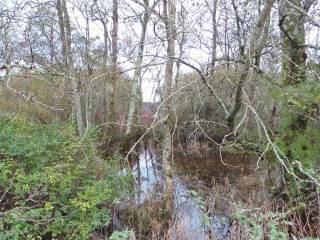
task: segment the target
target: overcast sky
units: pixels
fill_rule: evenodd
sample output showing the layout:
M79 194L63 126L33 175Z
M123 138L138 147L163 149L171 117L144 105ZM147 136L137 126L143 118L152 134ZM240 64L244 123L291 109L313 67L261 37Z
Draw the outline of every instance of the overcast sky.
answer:
M181 35L181 31L185 31L186 39L183 51L183 58L197 66L204 65L210 61L210 52L212 33L211 17L205 0L181 0L187 15L184 29L177 27L178 39ZM156 16L153 16L149 22L145 47L145 55L143 65L153 64L152 66L143 69L142 84L143 97L144 101L149 101L154 100L154 91L157 87L159 82L163 80L165 63L165 43L160 39L165 37L163 25ZM120 0L119 17L119 37L118 41L119 47L119 65L122 70L126 71L126 75L133 76L133 70L125 70L133 68L136 54L136 49L141 31L141 27L139 22L135 16L136 13L142 13L143 9L142 7L130 0ZM92 0L68 0L68 7L74 29L82 35L85 35L85 20L80 10L84 8L86 2L92 4ZM220 10L226 6L226 1L219 1L219 5L217 14L218 28L218 42L223 40L224 23L224 19L228 17L231 24L228 30L231 35L235 30L235 25L231 23L234 21L234 16L228 12ZM90 34L91 38L99 37L93 44L101 44L103 41L103 25L97 21L90 21ZM245 12L242 17L248 22L257 18L250 9L256 9L257 4L255 0L250 1L242 1L243 3L238 6L240 8L247 4L248 12ZM307 25L307 42L314 44L319 44L319 29L315 28L309 29ZM111 7L112 1L99 0L109 9L109 32L112 27L111 12ZM312 14L316 14L315 19L319 19L319 1L311 10ZM277 28L277 9L274 9L272 20ZM217 52L220 57L224 54L223 49L218 46ZM190 68L183 66L181 70L183 73L192 71ZM10 0L1 0L10 6L16 1ZM177 8L178 16L181 9L181 5L178 0ZM276 44L279 39L274 38L272 42ZM252 29L252 24L243 28ZM176 46L176 55L179 55L178 46ZM160 6L154 10L161 12ZM23 27L23 21L19 24ZM212 1L208 1L210 5Z

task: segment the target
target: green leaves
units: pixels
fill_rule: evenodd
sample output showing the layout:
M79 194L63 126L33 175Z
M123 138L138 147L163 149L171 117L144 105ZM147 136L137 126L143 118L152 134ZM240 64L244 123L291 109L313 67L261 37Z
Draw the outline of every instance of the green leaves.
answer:
M303 100L303 99L292 96L289 96L287 100L287 104L292 106L296 107L296 108L304 111L308 109L307 103L304 101Z
M311 182L315 179L319 182L319 168L317 168L320 154L320 132L319 128L320 90L320 82L309 76L305 81L284 87L277 88L278 93L278 97L274 97L278 104L277 108L279 115L276 128L271 130L275 133L273 137L274 142L285 156L284 158L287 169L292 173L285 176L288 188L287 194L302 201L304 194L308 195L308 190L313 189ZM299 177L299 180L292 176L293 174Z
M131 231L125 230L127 231L117 231L113 232L113 233L109 238L109 240L129 240L129 239L133 234L133 232Z
M114 200L121 198L122 193L126 191L126 187L131 180L131 176L116 174L119 170L120 155L107 160L101 158L97 161L98 153L92 153L92 147L96 143L90 138L86 138L81 142L76 135L68 126L64 127L53 125L42 126L29 122L22 118L6 115L0 117L0 197L4 196L0 206L0 211L5 213L0 217L0 239L41 239L50 237L81 240L88 239L95 230L106 226L110 221L109 208ZM3 196L2 190L8 190Z
M210 227L211 225L211 221L210 216L207 214L206 209L206 204L202 197L198 194L198 192L194 190L190 190L189 193L194 201L197 207L198 208L201 215L202 223L205 226Z
M234 213L233 217L242 224L246 225L249 231L250 240L257 240L266 238L272 240L288 240L288 233L284 230L287 228L280 228L286 225L292 225L292 223L286 220L286 213L266 211L267 212L262 212L262 209L243 209L243 206L239 205L240 210Z

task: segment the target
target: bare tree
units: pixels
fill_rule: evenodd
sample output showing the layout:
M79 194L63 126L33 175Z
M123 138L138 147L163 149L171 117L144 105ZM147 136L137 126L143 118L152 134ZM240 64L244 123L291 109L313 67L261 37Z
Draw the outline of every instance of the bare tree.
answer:
M108 26L109 20L109 15L108 15L111 10L109 9L109 5L104 2L106 1L100 0L98 1L94 1L94 3L92 7L93 19L98 21L102 24L103 28L103 42L104 46L103 51L104 49L103 56L103 67L105 70L103 85L103 117L104 117L103 121L106 122L108 117L107 111L108 113L107 100L108 95L107 90L107 83L109 74L108 73L109 55L111 46L111 42L109 34Z
M172 153L172 120L172 98L171 100L172 88L173 72L175 49L175 41L176 35L175 31L176 11L176 4L175 0L164 0L164 11L166 32L167 52L167 58L166 62L164 82L163 109L163 118L165 119L163 124L164 138L163 142L162 159L162 163L166 178L166 185L165 208L168 213L173 209L173 176L171 163Z
M111 74L110 74L112 85L112 90L110 95L109 108L108 121L113 122L115 122L116 118L115 102L116 100L117 80L118 75L117 72L118 47L117 40L118 42L118 0L113 0L112 11L112 25L113 23L111 36L112 42L111 63Z
M80 91L78 82L75 78L72 73L73 69L73 62L71 41L71 27L70 20L66 4L66 0L57 0L57 6L56 6L58 14L60 30L60 37L62 45L62 51L65 63L66 74L71 78L71 83L74 109L76 118L78 132L81 137L84 134L85 130L83 121L81 105Z
M213 77L214 74L216 62L217 52L217 37L218 33L217 24L217 12L218 0L211 0L211 4L206 0L206 3L209 9L211 14L212 24L212 47L211 54L210 73Z
M138 82L141 75L141 69L143 58L145 42L147 27L149 21L150 15L149 4L149 0L144 0L145 9L143 15L143 19L140 19L142 29L141 32L140 39L138 45L137 56L133 78L133 82L132 86L131 95L127 120L126 129L126 135L129 135L131 131L134 116L135 110L136 112L136 107L138 95L138 90L139 86Z

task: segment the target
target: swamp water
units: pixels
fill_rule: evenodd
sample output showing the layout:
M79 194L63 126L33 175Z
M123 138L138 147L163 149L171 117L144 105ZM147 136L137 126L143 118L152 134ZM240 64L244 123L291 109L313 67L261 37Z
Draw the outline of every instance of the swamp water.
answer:
M232 221L229 215L230 203L221 192L221 191L228 191L227 185L238 185L243 187L239 191L235 192L239 199L246 199L253 188L257 189L257 193L261 193L259 183L262 177L257 174L252 174L255 163L250 156L242 155L229 155L223 154L222 162L220 155L216 153L206 157L192 156L178 153L175 154L173 166L174 172L174 208L172 212L172 222L170 226L170 233L171 239L178 240L187 240L191 239L195 240L216 239L222 240L227 238L230 232L232 225ZM137 159L132 162L131 170L135 180L133 205L137 207L141 206L147 202L160 202L163 196L165 181L158 152L153 148L149 147L140 149ZM217 185L220 188L220 193L216 194L212 197L212 193ZM244 180L247 185L243 186Z

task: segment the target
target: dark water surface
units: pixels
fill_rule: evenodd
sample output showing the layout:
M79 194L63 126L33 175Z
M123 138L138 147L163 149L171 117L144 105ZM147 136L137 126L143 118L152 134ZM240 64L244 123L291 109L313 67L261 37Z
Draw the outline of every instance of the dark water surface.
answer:
M232 223L230 219L223 203L217 206L214 213L207 211L204 194L198 189L205 189L209 195L211 190L215 184L223 184L227 179L230 184L237 184L240 178L246 175L250 175L254 166L252 162L252 157L244 155L231 155L224 154L222 160L219 153L213 153L201 158L198 156L185 155L177 152L174 157L174 185L175 189L174 194L174 204L172 232L173 239L180 240L194 239L201 240L208 239L209 235L214 236L214 239L225 239L228 235ZM135 188L135 204L140 205L147 201L151 201L161 199L165 183L159 155L153 147L143 148L139 151L138 159L133 164L132 171L136 181Z

